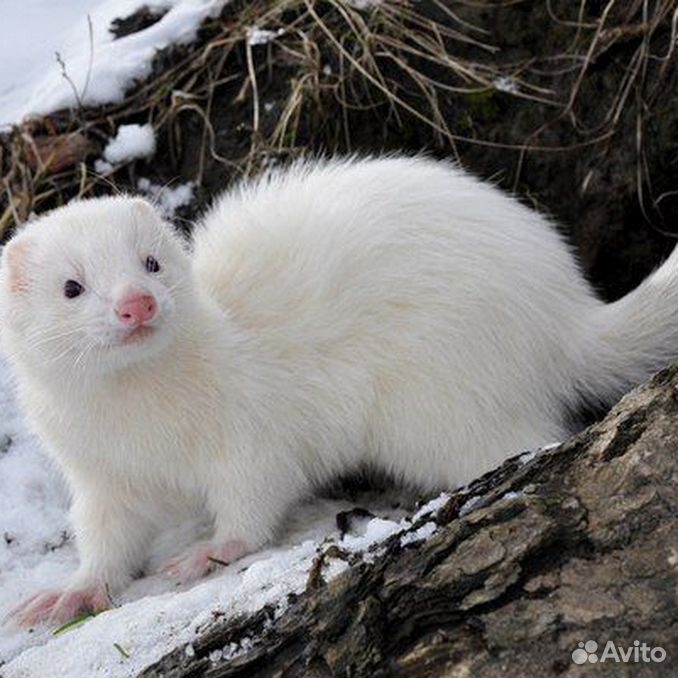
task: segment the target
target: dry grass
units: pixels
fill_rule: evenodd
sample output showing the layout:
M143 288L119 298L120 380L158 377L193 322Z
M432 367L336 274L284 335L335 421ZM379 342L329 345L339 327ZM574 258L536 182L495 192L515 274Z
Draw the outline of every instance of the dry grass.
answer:
M644 115L662 95L662 72L674 57L678 11L673 0L608 1L597 18L588 19L585 0L581 0L574 17L561 18L548 0L545 4L554 27L570 40L558 53L507 63L488 33L453 11L455 6L472 5L473 0L463 2L387 0L369 10L359 10L343 0L283 0L275 2L233 0L219 19L206 24L196 45L172 55L168 65L132 92L122 104L96 109L78 109L26 123L5 136L0 147L2 176L0 234L37 213L70 199L105 192L134 183L134 166L118 168L109 177L95 174L90 163L120 123L150 121L165 144L172 164L176 165L187 147L186 118L200 121L200 142L194 180L201 185L208 167L223 166L232 177L254 171L276 158L298 155L307 148L348 151L357 149L355 117L376 116L391 130L420 127L431 146L458 157L460 143L499 148L558 152L577 144L596 145L614 136L630 100L637 100L638 187L646 183L644 156ZM461 126L453 114L456 105L498 92L541 108L542 121L517 141L480 136L472 125ZM592 69L601 58L623 43L632 43L615 96L594 126L579 117L582 93ZM225 156L216 133L223 132L223 112L247 107L247 146ZM63 149L44 151L44 139L72 135L86 145L63 167ZM577 132L568 146L543 142L545 129L566 120ZM253 26L273 32L277 36L265 45L252 45L248 37ZM654 52L657 31L671 31L663 53ZM264 109L266 97L275 97L278 108L273 123ZM565 93L553 87L554 77L570 83ZM654 75L652 89L646 83L650 68Z

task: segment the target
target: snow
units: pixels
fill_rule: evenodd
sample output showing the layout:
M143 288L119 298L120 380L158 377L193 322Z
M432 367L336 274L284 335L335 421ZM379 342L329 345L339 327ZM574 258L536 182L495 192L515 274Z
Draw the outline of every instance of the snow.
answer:
M45 69L56 63L55 52L63 50L65 39L74 23L79 21L98 6L105 4L103 0L3 0L1 5L3 30L0 45L0 126L20 121L25 102L33 98L37 81L42 79ZM88 44L87 31L83 36Z
M367 523L367 528L363 535L358 535L346 534L339 545L346 550L355 551L364 551L374 544L385 540L392 535L402 530L406 523L404 523L378 518L374 518Z
M347 4L359 10L367 10L377 6L381 4L383 0L347 0Z
M165 218L172 219L175 213L178 208L189 204L193 200L194 194L195 182L189 182L175 186L167 185L162 185L151 182L148 178L142 177L137 182L137 188L149 198L160 210Z
M561 440L557 442L553 442L549 444L545 445L540 448L539 447L539 452L546 452L554 449L562 445L562 444Z
M519 460L520 464L526 464L530 462L538 456L538 455L556 448L562 443L558 442L554 442L543 446L539 448L532 450L527 451L520 455Z
M510 491L501 496L501 500L511 501L525 497L525 493L521 491Z
M113 165L139 158L150 158L155 152L156 144L154 131L151 125L128 124L120 126L117 130L116 135L106 146L103 153L105 161Z
M430 521L415 530L407 533L402 536L400 540L401 547L414 543L427 539L435 533L438 527L435 522Z
M539 453L539 449L534 449L536 450L531 450L524 453L520 455L519 460L520 464L526 464L532 461Z
M439 496L429 501L421 507L419 509L412 517L412 523L416 522L425 516L433 513L437 514L438 511L448 502L451 497L450 493L446 492L442 492Z
M26 116L47 114L66 107L120 102L133 83L149 76L153 57L157 51L173 44L184 44L194 40L198 26L207 18L217 15L227 0L2 0L3 40L0 44L0 127L20 123ZM142 6L165 13L160 20L142 31L118 39L108 30L114 19L131 15Z
M284 33L284 29L273 30L261 29L255 26L252 26L247 29L247 39L248 45L253 46L264 45L269 43Z
M515 80L505 76L499 76L494 79L493 84L496 89L503 92L515 94L519 92L519 88Z
M221 573L189 589L142 596L130 601L122 600L119 607L100 614L81 625L56 637L44 637L45 644L28 649L3 667L4 678L12 678L45 675L48 669L51 678L68 677L76 675L97 676L132 676L173 648L194 640L197 630L206 626L214 619L214 612L232 614L255 611L289 593L304 591L307 573L316 551L316 543L310 539L286 549L270 549L226 569ZM137 582L137 596L149 588L149 582ZM124 657L114 645L120 645L130 657ZM171 589L168 582L164 588Z
M115 167L110 163L100 158L96 160L94 164L94 168L95 172L100 173L98 174L104 175L108 174L114 171Z
M462 517L483 506L485 500L480 496L473 496L462 505L459 510L459 517Z

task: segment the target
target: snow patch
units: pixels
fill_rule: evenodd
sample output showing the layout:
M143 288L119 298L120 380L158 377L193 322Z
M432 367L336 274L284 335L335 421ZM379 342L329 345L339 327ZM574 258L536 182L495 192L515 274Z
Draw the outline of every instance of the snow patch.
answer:
M255 26L247 27L247 39L248 45L253 46L264 45L270 43L285 32L282 28L275 31L265 29L261 29Z
M538 449L534 450L530 450L520 455L519 460L520 464L526 464L532 461L537 455L539 451Z
M362 10L366 10L371 8L376 7L382 4L382 0L346 0L347 4L357 9Z
M462 517L483 506L485 502L484 498L480 496L473 496L462 505L459 510L459 517Z
M119 126L115 137L106 145L103 154L105 161L113 165L141 158L148 158L154 155L156 147L155 134L151 125L128 124Z
M539 450L539 452L544 452L549 451L556 448L562 444L562 442L555 442L542 446Z
M497 76L493 82L493 86L499 91L515 94L519 92L519 87L515 80L509 77L503 76Z
M521 491L510 491L501 496L501 500L510 501L521 498L525 497L525 493Z
M436 523L430 521L413 531L409 532L402 536L400 542L401 546L405 546L414 543L427 539L435 533L438 527Z
M10 33L14 36L0 47L0 60L12 57L12 49L16 54L20 70L13 72L1 68L0 95L0 127L19 123L28 116L48 114L60 109L122 102L127 89L150 75L153 58L158 51L174 44L186 44L194 40L199 26L207 18L217 16L228 0L70 0L66 3L49 0L12 0L8 8L3 7L3 39ZM167 10L161 19L145 29L118 39L109 31L113 20L129 16L144 6L152 10ZM24 61L31 66L27 69L23 68ZM15 30L9 32L7 24Z
M346 534L338 545L346 550L357 552L365 550L376 543L383 541L397 532L402 531L405 526L402 522L393 522L395 521L379 518L373 518L367 525L364 534L360 535L356 535Z
M448 502L451 497L450 493L446 492L442 492L439 496L431 500L425 504L413 515L411 519L415 524L418 520L431 513L437 513Z
M195 186L195 182L189 182L174 186L157 184L152 182L147 178L140 178L137 183L137 188L145 194L155 203L162 213L164 217L169 219L173 218L177 209L182 206L188 205L193 199L193 193Z
M230 660L248 652L253 648L255 643L252 638L244 637L237 643L231 643L221 650L221 658L225 660Z
M547 451L554 449L560 445L560 442L554 442L533 450L526 451L517 458L521 464L526 464L530 462L539 455Z

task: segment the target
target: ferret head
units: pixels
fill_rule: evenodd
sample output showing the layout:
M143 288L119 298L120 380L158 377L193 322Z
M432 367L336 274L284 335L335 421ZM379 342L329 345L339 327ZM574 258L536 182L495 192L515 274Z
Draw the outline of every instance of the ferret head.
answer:
M180 332L191 307L192 291L188 257L179 239L150 204L139 198L115 197L73 202L30 223L4 247L0 272L0 313L2 344L12 360L29 363L33 369L52 368L71 374L104 373L127 368L164 350Z

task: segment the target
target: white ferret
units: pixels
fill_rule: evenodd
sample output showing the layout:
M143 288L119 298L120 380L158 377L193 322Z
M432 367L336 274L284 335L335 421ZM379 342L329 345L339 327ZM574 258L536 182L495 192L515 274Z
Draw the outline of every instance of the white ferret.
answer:
M109 592L121 589L143 563L148 540L169 512L179 506L206 512L214 521L214 538L170 563L166 571L186 581L204 575L214 559L231 561L269 541L284 511L319 484L365 464L383 469L401 481L428 489L465 483L514 453L564 437L567 413L583 401L609 403L678 354L678 251L639 288L613 305L597 300L564 242L544 218L498 190L445 163L408 157L297 164L225 193L195 229L192 255L152 206L138 198L120 197L74 202L30 223L4 248L0 286L3 346L15 368L20 400L28 420L62 468L73 492L72 516L82 565L65 590L38 595L17 613L19 624L64 620L83 610L107 607Z

